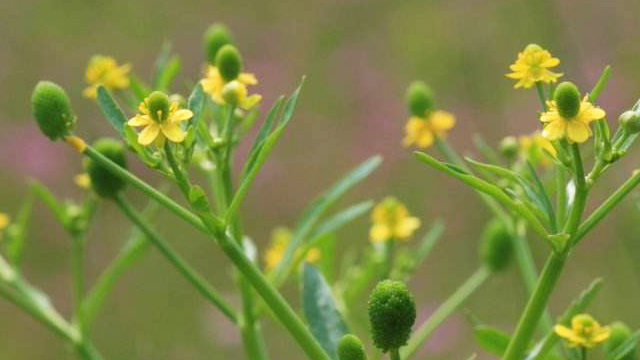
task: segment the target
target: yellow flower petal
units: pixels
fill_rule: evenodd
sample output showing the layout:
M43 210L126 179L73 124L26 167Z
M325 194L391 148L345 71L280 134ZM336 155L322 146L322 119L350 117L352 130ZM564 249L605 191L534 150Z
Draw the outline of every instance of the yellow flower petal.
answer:
M134 127L147 125L151 123L152 119L147 115L137 115L128 120L127 124L130 126L134 126Z
M182 142L185 137L185 133L180 127L177 123L166 122L160 125L160 128L162 132L170 141L175 142Z
M447 130L452 128L455 124L455 117L451 113L441 110L437 110L430 115L429 120L431 126L433 130L438 131Z
M256 77L253 73L240 73L238 77L238 80L243 83L251 85L254 85L258 83L258 81Z
M9 222L9 217L7 214L0 212L0 229L2 229L8 226Z
M567 136L570 140L574 142L581 143L587 140L591 134L591 130L587 124L574 120L572 121L568 121L566 126Z
M181 109L174 112L171 119L174 122L178 122L182 121L187 120L193 117L193 112L187 109Z
M395 230L396 237L400 239L405 239L411 236L416 229L420 227L420 220L415 217L406 217L400 222Z
M146 146L150 144L155 140L158 135L160 131L160 127L155 123L151 122L139 133L138 137L138 141L141 145Z
M542 135L549 140L552 141L558 140L564 136L566 127L566 123L563 119L558 119L554 121L547 124L542 131Z
M254 107L262 98L262 96L258 94L253 94L241 100L240 104L239 104L242 109L248 110Z
M370 237L373 243L374 242L383 242L391 238L391 231L389 227L385 224L374 224L370 230Z

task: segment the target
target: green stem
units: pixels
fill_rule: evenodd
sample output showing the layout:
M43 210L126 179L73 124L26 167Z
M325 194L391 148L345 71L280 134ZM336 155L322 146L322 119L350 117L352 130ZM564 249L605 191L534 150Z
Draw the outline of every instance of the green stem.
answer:
M635 170L630 178L624 183L608 198L595 210L590 215L578 228L573 237L573 243L576 244L595 226L623 199L640 183L640 170Z
M588 190L586 185L582 161L578 144L574 143L570 145L570 149L573 160L574 167L575 193L573 202L567 223L565 224L564 233L569 234L573 236L579 225L585 207Z
M428 338L435 329L451 314L478 288L487 280L491 272L488 268L484 266L480 268L469 278L444 302L433 312L430 316L414 333L410 339L406 347L401 349L401 358L406 360L415 354L419 348Z
M82 304L84 296L84 238L84 234L77 233L72 235L72 244L71 265L73 285L74 316L75 321L79 324L80 328L84 330L84 319L82 313Z
M556 222L560 228L565 222L567 202L567 194L566 190L567 182L567 173L565 169L561 166L556 166L556 202L557 200L556 209Z
M400 355L399 348L393 348L395 349L391 349L390 356L390 360L399 360L401 359Z
M546 102L546 97L544 93L544 90L542 82L539 81L535 83L539 99L540 99L542 106L543 110L546 111L548 110Z
M539 278L535 289L524 310L514 333L501 360L518 360L522 359L537 326L540 318L545 310L548 299L562 271L567 256L566 252L557 253L553 252L550 256Z
M120 193L114 199L121 210L129 219L133 223L145 234L147 238L178 271L206 298L213 304L231 321L235 323L238 321L236 311L224 299L197 271L190 267L166 241L152 228L124 198Z

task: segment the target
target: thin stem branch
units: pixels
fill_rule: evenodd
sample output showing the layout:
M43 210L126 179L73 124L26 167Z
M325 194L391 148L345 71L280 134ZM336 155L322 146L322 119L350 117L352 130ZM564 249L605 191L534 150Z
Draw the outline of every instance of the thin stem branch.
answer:
M573 160L574 168L575 190L575 194L569 217L565 225L564 232L565 234L569 234L573 236L579 225L585 207L588 190L586 185L583 166L579 148L576 143L571 143L570 149Z
M470 277L444 302L433 312L430 316L414 333L410 339L406 347L402 348L400 352L402 360L408 359L416 353L419 348L429 337L436 328L450 315L476 290L488 279L491 272L488 268L484 266L480 268Z

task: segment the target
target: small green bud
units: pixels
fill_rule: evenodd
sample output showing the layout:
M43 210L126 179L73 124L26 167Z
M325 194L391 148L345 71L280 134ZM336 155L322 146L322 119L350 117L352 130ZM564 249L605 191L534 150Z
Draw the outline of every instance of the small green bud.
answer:
M242 68L242 59L240 54L236 47L230 44L228 44L221 47L218 52L216 56L216 66L217 66L221 76L225 82L228 82L236 79L238 76Z
M513 136L508 136L504 138L503 138L500 143L500 152L507 158L512 158L517 155L519 148L519 143L517 139Z
M572 118L578 114L580 107L581 100L580 97L580 93L576 85L570 82L562 82L556 87L554 94L554 99L556 102L558 111L561 116L566 119Z
M537 44L533 43L526 45L524 52L540 51L544 49L543 48Z
M153 91L149 96L147 105L152 118L159 122L164 121L167 117L169 113L169 100L168 96L164 92L158 91Z
M216 56L218 52L221 47L232 42L232 39L227 27L223 24L219 23L214 23L208 28L204 34L203 41L203 46L206 57L208 63L214 65L216 62Z
M243 85L237 81L234 80L226 84L225 85L222 90L222 97L225 102L233 106L237 106L239 102L242 97L246 97L246 87L243 87Z
M640 115L637 111L629 110L622 113L619 118L619 121L624 130L629 134L634 134L640 132Z
M368 303L368 310L371 326L372 338L375 346L384 352L400 347L406 344L410 336L411 330L416 318L416 311L414 299L411 293L403 282L390 280L385 280L378 283L371 293Z
M103 197L113 197L126 186L125 181L115 175L109 170L93 160L89 158L86 164L86 170L90 178L92 187L97 194ZM126 168L126 159L123 146L120 141L110 138L103 138L96 141L93 146L97 151L121 167Z
M35 86L31 100L33 113L40 129L49 139L54 140L66 136L73 130L76 120L71 108L71 102L64 89L55 83L48 81L41 81Z
M630 329L624 322L616 321L610 325L611 332L609 338L605 341L604 345L604 349L605 353L610 354L631 337L632 333ZM622 360L632 360L636 358L636 354L635 349L622 358Z
M491 270L496 271L500 271L507 267L512 257L513 249L512 237L503 221L499 219L495 218L488 223L483 233L480 251L480 257Z
M420 81L413 81L407 90L406 97L410 111L413 115L423 117L430 111L434 108L434 104L433 95L431 90L424 82Z
M337 351L339 360L366 360L366 356L363 345L360 339L356 336L352 334L345 334L340 340L337 347Z

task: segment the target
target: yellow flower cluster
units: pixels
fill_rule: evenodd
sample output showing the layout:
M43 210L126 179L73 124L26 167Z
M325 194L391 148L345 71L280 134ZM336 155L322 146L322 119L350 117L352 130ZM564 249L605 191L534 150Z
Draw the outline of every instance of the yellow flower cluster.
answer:
M90 85L82 91L84 96L90 98L96 98L96 89L99 84L110 90L117 89L123 89L129 87L129 79L127 75L131 68L131 64L118 65L116 61L113 57L98 55L96 55L91 58L85 74L86 82Z
M611 331L610 326L601 326L591 315L585 314L578 314L573 317L571 321L571 329L565 326L560 324L555 325L554 330L557 335L567 339L571 346L579 346L587 348L590 348L610 337Z
M536 44L529 44L524 50L518 54L518 57L514 64L510 65L511 73L506 74L507 77L518 80L514 87L517 88L530 88L538 81L547 83L555 81L564 74L551 72L549 68L557 66L560 62L560 60L551 56L550 52L542 48Z
M376 205L372 212L371 217L373 224L370 230L370 238L373 243L395 240L404 240L410 237L413 233L420 225L420 220L416 217L411 217L406 207L397 199L393 197L387 197Z
M430 112L423 117L414 116L410 117L405 127L406 135L402 142L403 146L407 147L414 144L419 147L424 148L428 147L432 145L436 136L443 137L447 130L451 129L455 124L455 117L451 113L441 110L436 110Z
M287 245L292 237L292 233L291 230L285 227L277 227L272 231L270 244L264 254L265 269L268 271L274 269L278 264L282 258ZM321 257L321 253L320 249L314 247L307 252L305 259L310 262L316 261Z
M225 82L216 66L208 66L205 78L200 81L205 92L209 93L214 101L220 104L226 103L222 93L227 89L234 91L237 97L238 105L245 110L253 107L262 99L261 95L257 94L248 95L247 85L256 85L258 81L254 74L251 73L241 72L236 79L229 82Z

